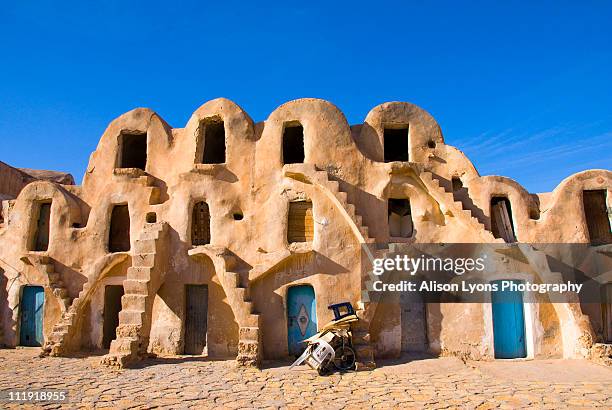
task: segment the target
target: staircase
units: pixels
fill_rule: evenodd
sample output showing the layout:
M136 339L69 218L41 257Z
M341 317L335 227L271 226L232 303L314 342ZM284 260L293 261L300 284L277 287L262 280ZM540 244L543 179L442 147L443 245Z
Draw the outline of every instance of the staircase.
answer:
M60 273L56 272L53 261L49 256L41 256L38 265L42 272L48 276L49 284L53 294L57 297L60 302L62 313L67 311L72 302L69 296L68 291L65 287L62 279Z
M295 180L313 185L320 189L331 201L347 222L360 244L368 261L372 262L375 258L384 257L390 250L386 248L377 249L376 239L369 236L369 229L363 222L363 218L357 211L355 205L349 202L347 193L341 190L339 182L329 179L328 171L318 171L315 166L308 164L291 164L284 167L284 175ZM357 358L357 370L371 369L375 367L374 352L370 342L369 326L373 313L379 294L374 292L371 296L369 290L373 281L378 278L368 269L367 277L362 279L362 291L360 304L357 308L357 314L360 320L353 328L353 345Z
M357 213L355 205L348 201L348 194L340 189L340 185L338 181L330 180L327 171L318 171L314 165L306 164L291 164L283 166L285 176L301 182L314 185L320 188L336 206L347 221L360 243L365 244L373 244L377 241L369 236L368 227L364 225L362 216Z
M77 300L79 298L75 298L75 303L62 313L60 320L54 325L51 332L43 345L40 356L61 356L68 352L66 341L74 335L74 329L76 329L76 321L78 308L79 304Z
M472 211L464 208L463 202L455 200L453 193L448 191L445 187L440 185L440 180L435 177L434 174L428 171L424 171L419 174L421 180L427 189L429 194L438 202L443 213L449 215L456 217L463 225L473 230L477 233L479 239L484 243L499 242L503 242L503 239L497 239L492 234L479 219L473 216Z
M561 303L551 303L558 316L559 320L563 322L564 331L563 340L563 353L564 357L573 358L575 357L586 358L593 354L590 350L593 348L592 343L596 338L591 326L589 318L583 313L578 295L574 292L568 292L563 295L566 299ZM563 275L559 272L551 270L546 252L537 249L531 244L520 243L512 246L511 250L521 253L538 274L543 282L560 284L564 282Z
M52 258L48 256L43 256L35 254L26 254L22 259L22 260L35 267L44 275L48 277L48 282L53 294L58 298L62 312L66 312L72 302L67 289L66 289L60 273L55 271L54 263Z
M248 271L235 272L231 271L226 271L226 275L231 279L230 293L234 293L237 300L236 309L240 311L240 315L243 319L240 323L237 361L239 365L244 366L258 367L261 363L262 350L260 328L260 315L255 312L252 300L250 294L250 289L248 281ZM233 266L228 266L229 269L233 269Z
M155 186L155 178L139 168L116 168L112 171L116 178L128 179L145 188L148 192L148 202L150 205L160 203L161 191L159 187Z
M612 367L612 343L595 343L590 350L589 358L594 361L606 366Z
M42 347L41 357L46 356L61 356L66 354L71 348L69 341L73 340L77 326L76 321L81 307L84 303L82 302L85 298L91 286L91 282L86 282L83 286L83 288L79 294L72 302L62 313L60 320L54 325L51 332Z
M83 288L65 311L63 311L60 320L54 326L50 334L42 348L41 356L61 356L79 347L75 346L76 342L80 342L77 332L78 326L78 320L81 316L82 312L95 288L94 284L99 280L99 274L94 273L88 276L88 281L84 283ZM113 256L116 262L110 265L113 266L127 258L127 254L114 254ZM109 256L105 256L95 264L104 267L109 266L107 262Z
M138 360L146 355L148 346L151 323L152 306L157 291L161 285L167 257L164 252L167 235L167 224L162 222L146 223L140 237L134 243L134 250L132 254L132 265L127 272L127 277L123 284L124 292L122 299L122 309L119 315L119 324L117 328L117 338L111 342L110 352L102 360L102 364L122 368L131 362Z
M213 262L216 271L239 326L239 337L238 354L236 359L239 365L246 366L259 367L261 363L261 356L262 352L260 326L260 315L256 313L251 299L249 281L249 271L239 266L239 260L228 248L209 245L204 245L193 248L187 252L191 257L202 254L208 256Z

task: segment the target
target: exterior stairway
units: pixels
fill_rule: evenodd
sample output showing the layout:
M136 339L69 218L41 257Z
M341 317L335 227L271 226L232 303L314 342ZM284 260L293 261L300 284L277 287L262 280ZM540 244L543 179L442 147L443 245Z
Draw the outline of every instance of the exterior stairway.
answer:
M254 305L251 299L249 281L249 271L239 266L239 259L227 248L210 245L202 245L188 251L190 256L205 255L211 258L220 281L239 326L239 337L238 354L236 359L239 365L259 367L261 363L262 349L260 327L260 315L255 312Z
M54 263L52 257L35 254L26 254L22 259L22 260L35 267L44 275L48 277L48 282L53 294L57 297L60 302L62 312L66 312L72 301L69 295L68 291L65 287L60 273L55 271Z
M68 291L65 287L62 279L60 273L56 272L53 261L49 256L41 256L39 266L43 273L47 274L49 281L49 285L53 293L59 299L62 312L66 312L73 301L69 297Z
M355 205L348 201L348 194L340 189L340 185L338 181L330 180L327 171L320 171L316 169L314 165L306 164L292 164L284 166L284 175L298 181L314 185L320 188L336 206L347 221L360 243L365 244L375 244L376 240L369 236L368 228L363 222L362 216L357 213Z
M82 312L95 288L94 284L98 279L98 275L91 275L76 298L75 297L70 306L63 312L61 318L53 327L52 331L46 340L42 348L41 356L61 356L66 354L71 351L79 348L78 343L77 331L78 327L78 320L81 316ZM126 254L120 255L115 254L115 261L121 261L128 257Z
M46 355L58 356L62 354L61 346L65 336L69 331L76 317L75 312L74 305L78 298L73 301L70 299L59 274L55 271L52 259L45 256L39 257L39 265L41 270L49 276L49 284L53 293L61 302L62 315L60 320L54 325L50 334L42 347L41 357Z
M167 225L164 221L155 223L146 223L140 237L135 241L132 256L132 265L127 272L127 279L123 282L124 292L122 299L122 309L119 315L119 325L117 329L117 338L111 342L110 352L102 360L102 364L121 368L134 361L138 360L146 355L148 346L153 302L156 294L162 282L167 260L166 251Z
M154 185L156 180L153 176L149 175L144 171L138 168L115 168L113 171L114 177L128 179L145 188L148 192L148 202L150 205L155 204L159 204L160 200L161 192L160 188Z
M477 218L473 216L472 211L464 208L463 202L455 200L453 193L448 191L445 187L440 185L440 180L435 177L430 171L424 171L419 174L421 180L427 189L430 195L438 202L443 213L455 217L465 226L474 230L477 234L480 240L484 243L499 242L503 242L503 239L496 239Z
M74 329L76 329L77 307L79 304L77 300L79 298L75 298L75 303L66 310L62 315L60 320L53 327L51 332L45 342L42 348L41 356L61 356L67 353L68 349L66 349L67 339L74 335Z
M369 265L375 258L382 257L390 250L385 248L377 250L376 239L369 236L369 229L363 222L362 216L358 214L355 205L349 202L347 192L341 191L339 181L330 180L327 171L318 171L315 166L308 164L291 164L284 167L284 175L301 182L311 184L320 189L330 200L345 219L360 244L367 260L361 261ZM362 279L362 292L360 304L356 310L360 320L353 330L353 345L357 358L357 370L371 369L375 367L374 352L370 342L369 325L372 318L368 316L375 310L371 308L371 304L378 302L372 299L368 290L376 276L367 268L367 277ZM374 299L378 294L372 293Z
M255 313L253 304L250 294L250 289L248 281L248 271L235 272L226 270L226 274L232 279L232 285L229 292L235 293L239 302L235 307L241 310L241 315L244 320L240 323L239 336L239 341L237 361L239 365L248 366L259 367L261 362L262 351L260 329L260 315Z
M576 357L585 358L589 358L590 351L593 347L593 342L596 338L591 326L589 318L583 313L578 295L576 292L567 292L563 295L565 299L562 303L552 303L556 313L566 328L563 339L563 353L564 357L572 358ZM525 257L528 263L532 266L539 276L541 281L548 283L564 283L564 279L562 273L552 270L546 252L537 249L534 245L530 244L520 243L510 248L512 251L519 252ZM573 328L573 332L569 330Z

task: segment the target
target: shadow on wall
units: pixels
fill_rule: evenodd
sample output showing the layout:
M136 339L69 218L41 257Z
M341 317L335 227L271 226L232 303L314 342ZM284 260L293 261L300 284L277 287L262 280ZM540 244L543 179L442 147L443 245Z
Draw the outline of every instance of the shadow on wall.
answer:
M154 303L152 316L156 318L152 324L151 329L149 350L155 354L185 354L185 350L193 350L193 347L187 349L185 345L188 315L187 286L207 286L205 301L195 299L193 308L199 311L197 319L202 321L195 327L204 326L204 339L197 344L202 350L201 354L208 354L208 357L222 359L230 357L234 358L237 353L239 328L232 308L227 302L227 296L219 280L214 280L217 274L211 259L201 255L193 259L189 258L187 266L179 272L168 272L156 295ZM174 243L179 243L180 239L177 231L171 228L168 230L169 240ZM197 353L182 359L183 361L200 360L201 356ZM183 242L182 252L187 253L188 245ZM196 335L199 340L201 335Z
M74 299L83 288L83 286L87 281L87 277L80 272L72 268L67 266L56 260L54 260L55 271L60 273L62 281L68 290L70 299Z
M470 211L473 217L475 218L488 229L490 229L491 223L491 219L484 212L484 211L475 204L469 194L468 188L464 187L459 177L449 180L437 174L432 172L433 177L438 180L440 185L448 192L452 193L455 201L461 202L463 209Z
M5 336L8 332L4 330L7 329L12 328L12 323L6 323L7 322L12 322L12 312L9 307L8 302L8 294L6 289L8 282L8 280L3 269L0 268L0 347L7 347Z
M288 355L288 348L289 338L288 333L287 288L298 285L309 285L314 288L317 311L318 324L321 325L327 322L323 312L327 313L327 305L343 300L350 300L352 295L342 294L342 288L333 285L334 282L328 282L331 278L322 278L321 276L332 277L350 272L346 268L324 255L313 251L306 254L295 255L276 267L265 276L254 282L252 292L257 310L263 313L261 326L263 338L263 358L269 362L268 366L276 367L285 365L285 360L293 360Z
M381 221L375 216L386 213L386 201L340 178L330 173L329 179L339 182L341 191L347 192L347 199L349 203L354 204L359 203L361 213L356 210L356 213L362 217L362 225L368 227L369 236L378 240L383 236L387 220ZM364 212L368 209L369 213Z
M441 348L440 344L441 342L442 324L444 317L443 312L442 314L440 303L426 303L426 332L428 352L438 357L441 353Z

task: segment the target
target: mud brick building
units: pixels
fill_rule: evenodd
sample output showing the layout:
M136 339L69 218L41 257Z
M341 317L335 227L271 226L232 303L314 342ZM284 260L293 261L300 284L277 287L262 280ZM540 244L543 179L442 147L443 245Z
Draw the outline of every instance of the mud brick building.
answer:
M0 298L2 341L5 346L40 345L46 355L68 355L77 351L110 349L103 362L122 367L150 352L160 354L206 354L212 357L234 357L243 365L258 365L262 359L286 358L296 352L298 341L332 318L326 306L345 300L352 302L361 318L354 339L360 368L373 366L377 358L396 356L409 349L483 359L497 357L493 311L489 303L430 305L398 296L397 303L380 303L366 291L372 275L361 245L371 244L373 257L382 257L394 251L388 244L441 243L592 243L593 255L605 256L612 241L609 210L612 203L612 171L591 169L566 178L551 193L531 194L510 178L480 175L463 152L445 143L439 125L427 112L410 103L390 102L371 109L362 125L349 126L343 114L331 103L316 99L301 99L281 105L264 122L254 123L245 111L228 99L216 99L201 106L183 128L172 128L156 112L137 108L111 122L91 156L82 185L33 177L4 165L0 167L2 210L0 221ZM577 302L536 304L520 301L524 332L517 357L584 357L592 354L593 346L612 339L610 305L584 306ZM491 280L502 278L537 279L554 273L536 250L510 256L511 262Z

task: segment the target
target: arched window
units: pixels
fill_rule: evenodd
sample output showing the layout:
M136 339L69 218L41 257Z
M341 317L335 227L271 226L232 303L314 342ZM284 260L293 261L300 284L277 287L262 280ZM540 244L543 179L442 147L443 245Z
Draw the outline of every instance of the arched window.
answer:
M210 216L208 204L202 201L196 203L193 208L192 215L191 238L193 247L194 246L210 244Z

